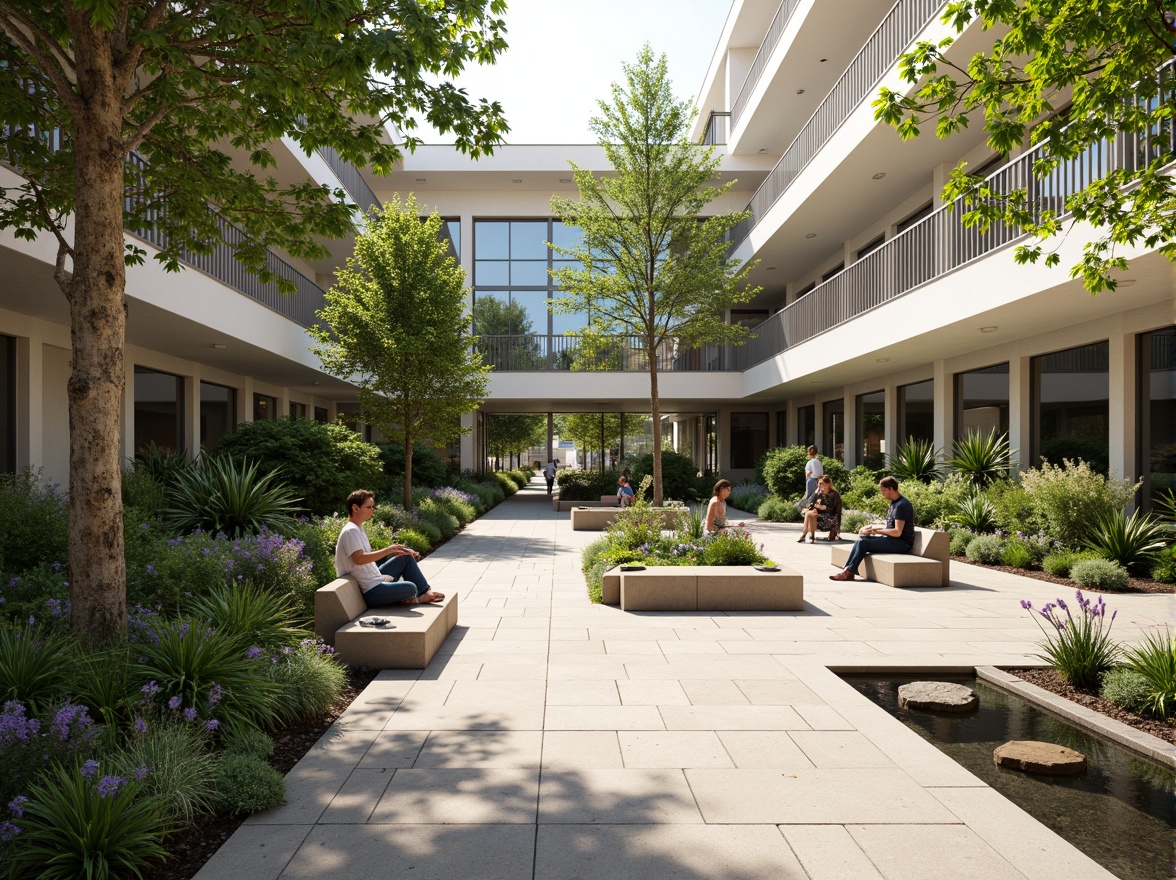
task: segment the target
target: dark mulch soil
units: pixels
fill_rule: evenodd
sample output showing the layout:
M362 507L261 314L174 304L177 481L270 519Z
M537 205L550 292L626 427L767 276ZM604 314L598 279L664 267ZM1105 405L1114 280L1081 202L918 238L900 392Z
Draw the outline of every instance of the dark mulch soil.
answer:
M1122 593L1148 593L1171 594L1176 593L1176 584L1169 584L1147 578L1131 577L1124 589L1115 591L1105 590L1101 591L1088 589L1087 592ZM1053 575L1041 570L1029 570L1000 565L985 565L978 567L983 567L1054 583L1072 590L1078 589L1077 585L1071 580ZM973 565L979 565L970 561L964 556L951 556L952 561Z
M244 821L245 816L230 818L215 816L203 816L191 825L172 835L164 844L170 855L167 861L144 874L144 880L190 880L204 864ZM375 677L376 672L350 670L347 683L338 701L325 716L309 723L272 732L276 750L268 762L283 776L296 764Z
M1022 679L1060 696L1170 743L1176 744L1176 718L1165 721L1146 716L1140 716L1127 711L1103 698L1096 691L1087 689L1077 689L1062 680L1055 669L1050 668L1021 670L1013 669L1007 670Z

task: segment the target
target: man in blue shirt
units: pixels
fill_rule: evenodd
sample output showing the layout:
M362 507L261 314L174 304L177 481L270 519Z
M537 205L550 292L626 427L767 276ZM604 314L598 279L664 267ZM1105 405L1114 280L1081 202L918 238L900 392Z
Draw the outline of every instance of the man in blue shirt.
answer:
M877 526L866 526L860 531L861 536L852 548L845 567L842 571L829 577L835 581L853 581L858 573L858 568L867 555L881 553L908 553L914 543L914 512L911 503L899 493L898 480L889 476L882 479L879 484L880 493L889 501L885 528Z
M635 494L626 477L622 475L619 479L619 486L617 494L619 506L624 507L631 505L635 499Z

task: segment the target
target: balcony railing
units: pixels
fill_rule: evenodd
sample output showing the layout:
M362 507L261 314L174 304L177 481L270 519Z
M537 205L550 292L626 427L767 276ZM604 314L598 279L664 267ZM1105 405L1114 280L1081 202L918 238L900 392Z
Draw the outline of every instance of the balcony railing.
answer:
M711 111L708 117L706 128L702 141L703 146L725 145L728 141L731 114L727 112Z
M210 254L195 254L186 250L181 253L181 261L305 327L310 327L317 323L316 313L324 305L324 291L312 280L273 253L268 253L268 270L276 276L294 282L297 292L293 294L282 294L275 283L263 283L256 274L248 272L233 256L234 246L247 238L243 230L218 215L216 221L221 239ZM131 154L126 161L128 183L125 189L126 208L130 210L135 202L142 203L148 197L132 182L142 180L142 169L146 167L146 161L136 154ZM158 228L141 232L128 230L131 235L158 248L166 247L167 238Z
M521 335L485 335L478 337L476 348L482 355L483 361L499 371L514 372L556 371L573 372L602 371L643 372L648 370L648 361L641 336L615 336L589 342L576 335L559 336L540 334ZM691 372L731 370L730 346L714 345L698 347L680 346L675 340L666 343L657 351L657 365L659 372Z
M875 90L880 79L894 68L898 57L946 4L943 0L899 0L869 39L759 188L746 208L752 215L727 233L732 251L736 248L816 156L840 126ZM736 124L737 110L733 107L732 126Z
M326 162L357 206L366 214L372 207L379 207L381 203L365 180L357 167L351 163L344 160L334 148L327 146L323 146L315 149Z
M959 202L945 206L898 235L753 329L754 339L734 350L734 368L744 370L979 258L1024 237L1020 229L996 222L984 230L964 226L964 206ZM1062 162L1045 178L1036 178L1032 168L1048 144L1041 144L991 174L987 179L989 187L999 193L1025 192L1037 220L1046 209L1060 215L1064 212L1066 199L1116 169L1138 170L1158 159L1176 159L1176 132L1170 127L1161 137L1124 134L1094 144L1081 155ZM1162 93L1154 100L1171 101L1176 95ZM1155 76L1176 65L1175 59L1162 66Z
M768 61L788 23L800 4L800 0L783 0L776 13L761 44L738 95L732 104L730 126L734 129L745 109L751 93L762 76Z

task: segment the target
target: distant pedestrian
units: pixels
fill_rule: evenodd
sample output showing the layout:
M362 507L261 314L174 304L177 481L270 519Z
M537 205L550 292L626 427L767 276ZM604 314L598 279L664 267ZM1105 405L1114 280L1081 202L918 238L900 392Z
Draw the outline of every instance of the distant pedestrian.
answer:
M818 456L818 452L815 446L810 445L807 449L808 460L805 466L805 475L806 479L805 496L801 504L805 508L812 500L818 489L818 480L824 474L823 465Z
M553 494L553 490L556 478L557 466L553 459L549 460L543 471L547 486L547 494L549 497Z

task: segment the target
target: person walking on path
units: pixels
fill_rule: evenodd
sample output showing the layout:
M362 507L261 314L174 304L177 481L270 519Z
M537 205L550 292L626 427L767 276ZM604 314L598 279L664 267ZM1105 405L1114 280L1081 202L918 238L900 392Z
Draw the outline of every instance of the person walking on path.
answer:
M432 590L417 563L418 553L405 545L395 544L373 551L363 526L371 519L375 511L374 492L362 489L353 491L346 499L349 520L340 533L335 554L336 576L353 575L358 582L366 604L370 608L399 604L435 603L444 600L444 594ZM391 553L391 558L376 565Z
M556 475L557 467L553 459L549 460L543 471L547 486L547 495L550 497L553 493L554 484L556 479Z
M889 501L885 527L866 525L860 532L861 536L852 548L844 569L829 578L835 581L854 581L860 565L868 554L887 553L903 554L910 551L914 541L914 513L912 504L899 493L898 480L888 475L879 482L880 493Z

